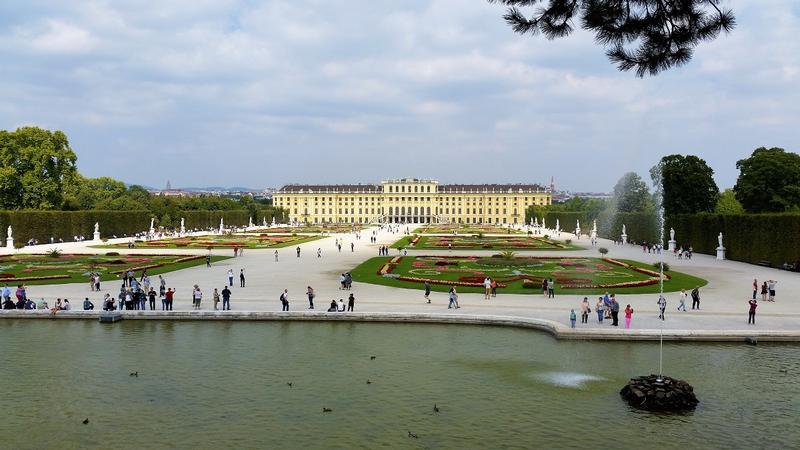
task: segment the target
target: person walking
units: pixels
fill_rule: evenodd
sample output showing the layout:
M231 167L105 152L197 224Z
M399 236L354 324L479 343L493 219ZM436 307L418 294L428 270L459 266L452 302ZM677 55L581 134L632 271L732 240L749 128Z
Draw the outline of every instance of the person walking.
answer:
M692 300L692 310L694 310L696 305L696 307L699 311L700 307L700 301L699 286L697 286L692 290L691 294Z
M618 326L618 325L619 304L616 299L612 296L611 300L612 302L611 308L612 322L612 326Z
M751 299L748 303L749 303L748 324L755 324L755 318L757 305L757 301L755 299Z
M685 289L682 289L679 295L679 304L677 308L678 311L686 311L686 308L685 304L687 296Z
M755 279L753 280L752 289L752 299L755 301L758 290L759 287L757 279Z
M431 286L429 282L429 281L426 280L424 283L424 287L425 293L424 297L427 301L428 304L432 303L429 297L429 296L431 292Z
M543 295L546 299L548 296L548 281L546 278L542 280L542 289Z
M454 308L458 309L459 308L458 301L458 297L457 295L455 286L453 286L450 290L448 294L449 301L448 308L449 309Z
M229 269L227 273L228 279L228 285L232 287L233 283L234 274L232 269Z
M313 310L314 308L314 304L313 302L315 295L313 288L309 285L307 288L307 295L309 304L309 308L307 309Z
M352 241L350 245L351 247L351 252L354 252L354 244Z
M274 254L274 258L275 262L278 262L278 258L279 254L278 255L278 250L275 250Z
M628 303L624 312L625 314L625 327L626 329L630 329L631 319L632 321L632 315L634 311L631 307L630 303L629 305Z
M497 295L497 290L498 284L496 280L492 278L491 283L491 295L492 297L496 297Z
M301 258L300 257L301 250L299 246L296 249L297 258Z
M206 255L206 267L209 268L211 267L211 255L209 251L209 254Z
M218 305L220 301L220 295L217 289L215 287L212 295L213 301L213 306L214 310L218 310Z
M245 279L244 268L240 269L239 279L240 281L240 287L243 288L244 288L246 284ZM232 283L231 281L231 285L232 287Z
M659 317L662 321L665 320L665 311L667 302L664 296L660 295L658 300L657 301L657 305L658 303L660 314L659 312Z
M317 253L317 258L321 258L321 248L318 248Z
M764 281L761 286L761 291L762 301L767 301L768 291L768 285L766 281Z
M491 280L488 276L484 279L483 283L485 292L484 291L484 296L485 300L486 300L490 299L491 291Z
M354 294L351 292L348 298L348 302L347 309L348 312L353 312L354 310L354 300L355 302Z
M548 281L548 286L547 284L548 290L548 298L554 298L555 286L554 280L551 277Z
M591 313L588 297L584 297L584 298L581 304L581 323L584 324L588 324L588 318L590 311Z
M282 311L289 311L289 304L288 289L285 289L283 293L281 294L280 299L282 306Z
M225 286L221 293L223 306L222 307L223 311L228 310L230 310L230 304L231 292L228 287L229 286Z
M150 287L148 294L147 293L149 304L150 310L155 310L156 302L156 297L157 293L153 287Z
M603 297L598 297L598 300L596 304L596 311L598 318L598 323L602 324L603 322L604 317L605 313L605 303Z
M570 326L572 328L576 328L576 323L577 317L574 309L571 309L570 316L569 314Z

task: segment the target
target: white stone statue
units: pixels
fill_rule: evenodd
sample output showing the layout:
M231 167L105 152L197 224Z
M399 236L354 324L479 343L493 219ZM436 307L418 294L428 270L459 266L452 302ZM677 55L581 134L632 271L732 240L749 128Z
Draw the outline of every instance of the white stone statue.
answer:
M155 218L151 217L150 229L153 230L154 228L154 219Z
M625 235L626 235L626 225L624 224L622 224L622 234Z
M670 231L670 240L673 241L675 240L675 232L674 228L671 228Z
M577 220L576 221L576 229L579 230L580 230L581 226L580 228L580 223L579 219Z
M94 233L99 233L99 224L97 221L94 226Z
M717 248L724 248L723 245L723 234L721 231L718 236L718 243L719 247Z
M13 236L13 231L11 226L9 225L7 229L7 238L12 238Z
M594 219L593 224L592 232L595 233L597 232L597 224L596 219Z
M556 227L555 229L556 231L560 230L560 221L557 217L556 223Z
M263 223L262 221L263 227L267 227L267 223L265 215L263 218Z
M180 231L182 234L185 233L185 222L184 218L181 218L180 227Z
M272 225L274 226L276 225L276 221L274 216L273 215L272 221Z
M250 216L249 221L248 227L252 228L254 226L252 216L251 218Z
M542 228L546 229L546 224L545 219L543 216L542 223Z
M224 219L222 218L220 220L219 231L221 234L224 230Z

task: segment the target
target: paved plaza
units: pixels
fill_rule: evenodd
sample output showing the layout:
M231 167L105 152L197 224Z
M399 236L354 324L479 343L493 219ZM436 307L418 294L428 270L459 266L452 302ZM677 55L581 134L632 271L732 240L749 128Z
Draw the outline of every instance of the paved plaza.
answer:
M289 289L291 311L307 313L306 287L312 286L316 293L314 314L325 315L331 299L345 299L352 292L356 298L355 309L358 314L387 313L457 315L473 318L504 317L553 321L552 327L569 332L569 312L572 307L579 313L582 296L562 294L553 299L545 299L538 290L531 295L503 294L501 289L496 297L485 301L482 294L459 294L460 310L448 310L447 293L431 292L432 304L426 304L422 290L405 289L355 282L351 291L339 290L339 275L352 269L367 259L378 255L378 247L391 244L404 235L374 227L361 231L361 240L353 233L333 234L322 239L300 245L301 255L297 258L295 247L278 249L279 261L275 261L273 249L246 250L244 256L215 263L211 268L201 266L164 274L168 286L176 290L174 310L191 311L191 287L197 283L204 292L202 311L213 311L212 290L227 285L227 271L232 268L235 275L231 304L234 312L260 312L281 311L279 296L283 289ZM800 290L800 274L731 261L717 261L713 256L696 254L691 260L679 260L671 255L664 256L673 269L709 280L701 290L701 311L677 312L678 293L666 293L668 302L666 320L658 320L657 294L617 295L622 310L629 303L635 310L631 331L613 327L608 319L599 325L593 311L587 324L577 324L577 330L618 334L654 333L661 328L675 336L729 333L739 335L765 335L773 333L792 339L800 339L797 323L800 318L800 304L793 295ZM116 297L120 283L104 281L101 292L91 292L87 283L77 284L30 286L27 295L34 299L44 298L52 305L56 298L69 298L74 308L79 308L86 295L99 307L105 291ZM753 278L778 280L776 302L759 302L756 326L747 324L747 312ZM610 257L636 260L647 263L657 262L661 256L642 252L641 248L633 245L621 246L600 238L598 245L608 248ZM94 253L107 251L91 248L91 242L57 244L64 253ZM490 255L497 251L441 251L408 249L408 254ZM571 256L599 256L586 237L577 244L587 246L585 250L566 252ZM517 255L568 256L562 251L518 251ZM165 250L121 249L120 253L155 254ZM169 254L206 254L205 250L170 249ZM245 269L247 284L245 288L238 287L239 269ZM32 251L43 252L55 246L43 244ZM233 250L215 250L214 254L230 256ZM377 231L377 243L369 243L373 231ZM341 253L335 246L336 238L343 242ZM560 239L575 238L572 234L562 233ZM317 248L322 248L322 258L317 257ZM397 249L390 249L390 255L398 254ZM597 299L589 296L592 307ZM350 242L354 243L354 251L350 251Z

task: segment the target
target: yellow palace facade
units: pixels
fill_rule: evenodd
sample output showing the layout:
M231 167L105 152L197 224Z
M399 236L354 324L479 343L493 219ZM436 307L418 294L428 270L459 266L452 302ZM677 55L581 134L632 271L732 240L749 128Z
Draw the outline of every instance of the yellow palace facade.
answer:
M550 205L552 200L551 190L536 184L439 184L436 180L406 179L383 181L379 184L327 185L306 185L292 184L284 186L273 195L273 205L286 209L292 222L313 224L332 223L415 223L518 224L524 223L526 207L533 205Z

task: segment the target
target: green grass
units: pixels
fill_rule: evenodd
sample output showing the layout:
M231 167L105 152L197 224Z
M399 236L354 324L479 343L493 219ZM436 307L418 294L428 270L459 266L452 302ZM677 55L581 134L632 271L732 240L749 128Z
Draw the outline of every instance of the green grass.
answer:
M135 241L135 248L142 249L206 249L210 248L219 249L238 247L248 249L275 249L298 245L320 239L322 236L292 235L279 236L263 233L248 235L239 234L233 235L213 235L163 239L150 241ZM127 248L127 243L120 243L107 245L93 246L93 248Z
M534 237L517 235L505 236L488 236L480 237L473 235L443 236L431 236L421 235L416 245L410 246L411 241L416 237L412 235L404 237L392 244L391 248L428 249L448 250L448 243L452 243L452 250L580 250L584 248L554 240L546 240L541 237Z
M88 272L94 271L100 274L102 282L119 280L122 276L111 272L125 269L158 264L163 265L146 269L149 275L157 275L205 264L205 256L190 261L174 262L192 255L119 255L115 256L97 255L63 255L57 259L44 255L14 255L0 257L0 274L11 274L17 277L50 276L67 276L67 278L61 278L42 280L16 281L12 278L0 278L0 285L15 286L19 284L30 285L64 284L69 283L89 283ZM212 264L230 258L226 256L212 256ZM139 269L137 276L142 274Z
M481 233L488 234L524 234L520 230L508 228L506 226L496 225L461 224L440 224L438 225L430 225L416 230L417 233L424 234L453 234L454 231L460 234L477 234Z
M485 274L502 281L505 276L513 276L510 271L518 270L527 275L544 276L558 280L570 277L589 279L594 283L601 281L605 284L646 280L650 277L627 268L608 264L599 258L579 257L565 257L550 261L527 261L522 257L505 260L498 258L480 257L478 261L486 262L487 265L477 265L473 263L459 263L458 269L472 271L457 273L435 273L437 269L421 267L416 269L413 265L418 257L404 256L393 272L395 274L440 280L455 281L464 276L473 276L477 280L482 280ZM377 273L391 257L375 257L366 261L351 271L354 281L411 289L422 289L423 281L405 281L382 276ZM602 288L598 287L586 288L562 288L564 283L556 281L556 295L600 295L606 292L622 294L642 294L659 292L658 284L633 287ZM697 286L704 286L708 281L681 272L669 271L671 279L664 282L665 292L675 292L683 288L689 290ZM523 287L523 281L512 281L507 283L507 287L498 289L498 293L541 295L541 290L538 284L532 288ZM594 273L579 272L559 264L563 261L583 261L590 266L608 266L609 270L598 270ZM483 293L483 287L456 286L459 292ZM450 289L449 285L431 283L433 291L446 292ZM620 260L633 266L653 270L652 266L634 261ZM556 271L562 275L551 275ZM540 266L532 266L528 264L536 264ZM410 273L414 269L418 273ZM439 260L443 258L433 258Z

